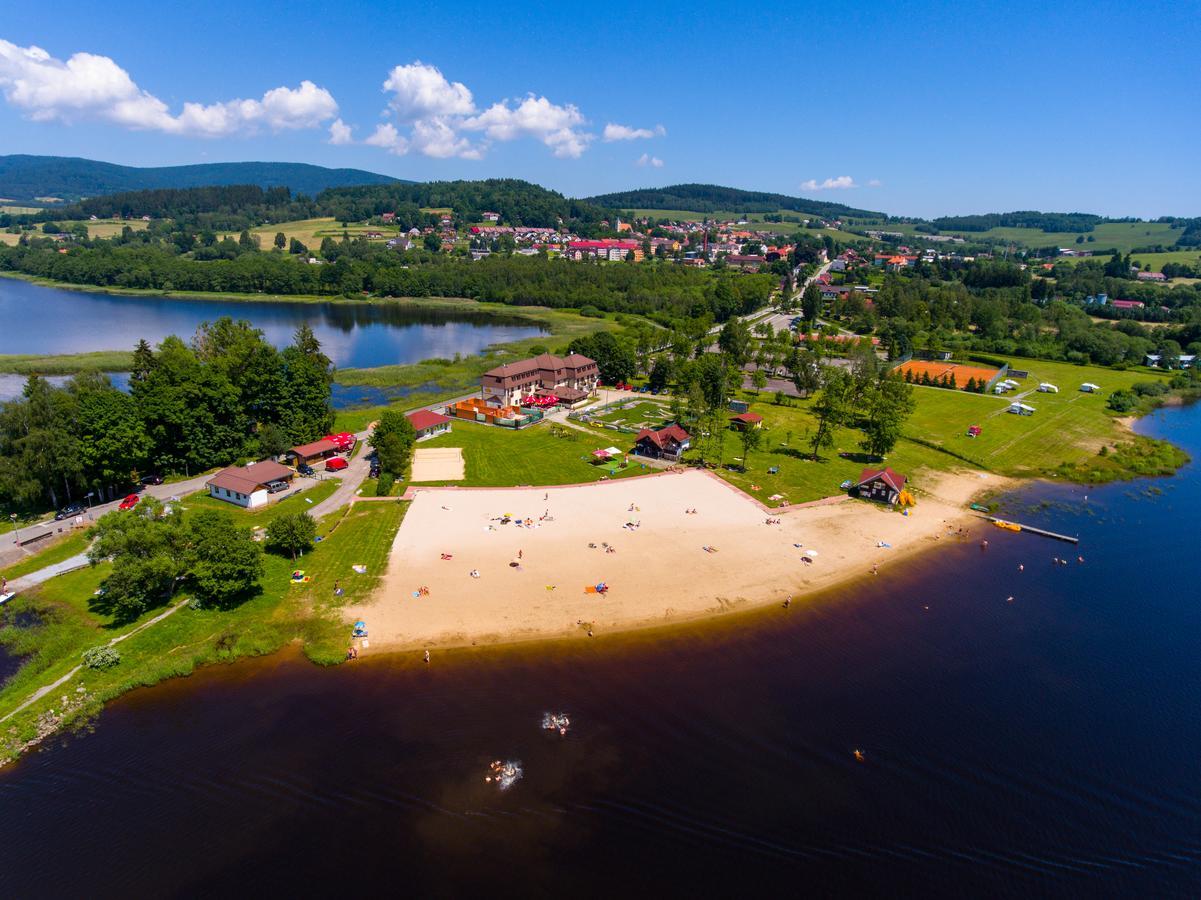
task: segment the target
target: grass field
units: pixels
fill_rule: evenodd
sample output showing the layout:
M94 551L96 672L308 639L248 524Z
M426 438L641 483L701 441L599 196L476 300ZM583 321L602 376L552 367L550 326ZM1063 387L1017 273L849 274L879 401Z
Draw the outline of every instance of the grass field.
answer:
M301 490L291 492L279 502L251 510L242 508L199 492L184 499L182 503L183 510L215 509L230 513L238 524L258 527L265 526L278 516L290 513L305 511L333 494L341 483L338 479L332 478L316 481L298 476L294 481Z
M465 480L453 482L435 482L469 487L490 486L548 485L595 481L605 477L626 477L646 473L639 463L634 463L610 475L611 466L592 464L590 455L594 450L612 445L625 450L632 445L628 437L600 429L595 437L571 428L563 428L564 437L554 437L550 423L544 423L518 431L456 420L451 433L419 444L420 448L461 447L466 461Z
M31 207L15 205L0 204L0 213L5 213L13 215L31 215L42 211L40 207Z
M5 231L0 231L0 243L15 247L19 242L21 235L19 234L9 233Z
M904 428L904 436L886 462L922 485L921 471L976 467L1010 477L1068 473L1060 466L1066 462L1076 476L1099 479L1117 476L1123 466L1138 464L1119 454L1098 458L1100 447L1126 446L1133 438L1106 410L1106 399L1112 390L1165 376L1147 370L1121 372L1105 368L1018 359L1013 364L1030 372L1022 388L1007 397L915 386L916 410ZM878 465L859 450L860 431L838 428L833 449L823 451L821 461L809 460L808 438L816 424L806 400L788 408L759 401L751 409L764 416L763 448L752 452L747 471L720 470L723 477L762 500L778 492L794 503L838 494L841 481L855 478L865 466ZM743 448L736 432L725 430L722 462L740 466ZM1033 392L1023 400L1036 409L1034 416L1024 417L1005 412L1016 394ZM1059 394L1037 394L1036 387L1044 379L1061 387ZM1102 386L1098 394L1084 394L1077 389L1086 380ZM975 439L965 436L969 425L981 425L984 433ZM776 475L767 474L772 465L780 468ZM709 462L717 462L716 454L709 453ZM700 456L695 448L688 458Z
M294 238L314 250L318 248L323 238L329 237L340 241L343 233L348 234L352 239L369 231L381 233L384 237L371 240L382 241L395 237L400 233L396 226L388 225L373 226L362 223L350 224L344 228L340 222L332 217L321 217L312 219L293 221L261 226L251 229L251 234L259 238L261 249L268 250L273 249L275 234L282 232L289 242ZM239 235L234 232L231 236L236 239Z
M399 503L358 504L337 521L336 528L297 564L313 579L303 586L292 586L289 577L293 561L268 553L258 595L227 611L183 609L117 646L122 662L108 671L82 670L66 688L38 701L4 725L0 756L9 756L34 733L37 717L47 709L71 707L71 717L93 714L104 701L130 689L194 671L196 666L273 652L296 640L304 643L306 655L321 663L342 661L349 636L337 608L363 599L371 592L386 567L389 549L407 506ZM0 642L26 661L0 691L0 715L9 711L36 689L77 665L83 652L162 612L162 608L146 612L135 624L118 626L93 604L93 594L108 570L107 563L60 576L10 602L5 608ZM31 618L38 624L15 628L13 620ZM338 579L345 593L340 597L333 596L333 582ZM352 565L366 565L367 574L355 574Z
M1160 244L1167 246L1174 245L1182 232L1167 223L1138 222L1134 223L1104 223L1097 225L1094 231L1084 234L1086 243L1076 244L1079 234L1074 232L1046 232L1030 228L995 228L980 232L963 232L947 230L941 233L961 236L967 240L989 240L1007 242L1026 247L1058 247L1085 250L1106 250L1117 249L1126 254L1135 247ZM882 230L921 236L914 225L890 223L878 227ZM1088 242L1090 236L1096 240Z

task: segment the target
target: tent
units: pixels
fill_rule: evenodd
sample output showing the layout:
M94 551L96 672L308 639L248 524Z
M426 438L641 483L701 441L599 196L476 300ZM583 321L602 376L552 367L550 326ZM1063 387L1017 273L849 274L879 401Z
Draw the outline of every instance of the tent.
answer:
M604 460L609 458L613 455L608 449L597 449L592 452L592 456L600 460Z
M611 446L611 447L605 449L605 452L610 456L619 456L623 453L619 448Z

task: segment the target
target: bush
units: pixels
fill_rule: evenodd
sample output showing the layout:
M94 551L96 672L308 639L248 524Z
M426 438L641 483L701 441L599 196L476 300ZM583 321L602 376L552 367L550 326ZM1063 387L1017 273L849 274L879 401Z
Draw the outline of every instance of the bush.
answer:
M109 646L98 646L85 651L82 656L83 665L89 668L99 670L106 670L114 667L120 663L121 657L117 650Z
M385 472L379 477L376 490L376 496L388 496L393 488L394 482L394 477L391 473Z
M1135 409L1138 405L1138 398L1133 392L1121 389L1111 393L1107 401L1108 408L1119 413L1126 413Z
M604 313L594 306L588 305L581 308L579 312L580 316L595 318L604 318Z
M1144 397L1155 397L1163 395L1169 391L1169 386L1159 381L1150 381L1148 382L1137 382L1132 385L1133 392L1139 396Z

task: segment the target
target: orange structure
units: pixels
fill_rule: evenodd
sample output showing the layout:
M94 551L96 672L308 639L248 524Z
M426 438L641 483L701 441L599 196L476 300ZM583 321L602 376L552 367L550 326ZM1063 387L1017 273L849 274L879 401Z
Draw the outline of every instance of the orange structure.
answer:
M517 406L498 406L490 405L480 398L469 398L447 407L447 414L453 417L509 427L517 427L531 420L530 416Z
M895 374L904 379L909 372L909 379L914 383L922 383L923 374L927 375L930 381L940 383L949 376L953 376L957 389L963 389L971 379L987 384L998 374L1000 370L974 366L969 366L951 362L916 360L909 360L893 370Z

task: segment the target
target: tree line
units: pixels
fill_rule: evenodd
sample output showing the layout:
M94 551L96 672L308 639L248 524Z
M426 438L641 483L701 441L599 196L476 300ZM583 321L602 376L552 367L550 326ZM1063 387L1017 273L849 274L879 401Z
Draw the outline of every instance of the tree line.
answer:
M154 349L143 340L134 349L129 393L121 392L102 373L82 373L57 388L39 376L30 376L20 397L0 405L0 501L18 508L37 509L80 501L91 491L99 502L117 496L142 474L192 473L277 453L327 434L334 422L329 393L334 369L307 325L299 328L291 345L280 351L265 341L262 332L246 323L225 318L200 326L190 344L172 335Z

